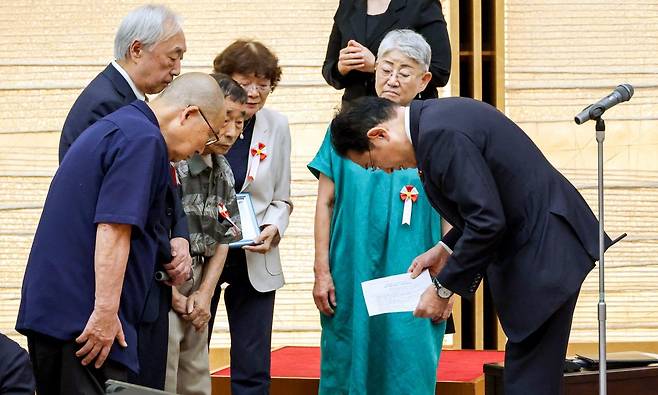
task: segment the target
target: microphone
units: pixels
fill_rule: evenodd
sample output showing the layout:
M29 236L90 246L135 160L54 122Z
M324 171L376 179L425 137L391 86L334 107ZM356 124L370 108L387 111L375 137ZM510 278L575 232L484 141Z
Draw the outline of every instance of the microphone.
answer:
M616 87L612 93L595 103L587 107L577 115L575 117L575 123L579 125L589 120L596 119L600 117L604 112L617 104L630 100L634 93L633 87L629 84L623 84Z

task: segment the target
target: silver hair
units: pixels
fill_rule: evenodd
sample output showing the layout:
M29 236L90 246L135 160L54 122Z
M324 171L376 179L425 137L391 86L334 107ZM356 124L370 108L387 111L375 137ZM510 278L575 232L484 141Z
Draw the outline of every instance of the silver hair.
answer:
M384 56L389 52L393 50L398 50L403 54L416 62L423 67L424 71L428 71L431 59L431 48L423 36L409 29L393 30L386 34L378 49L377 56L377 60Z
M163 5L149 4L137 8L124 17L116 34L114 44L114 56L117 61L128 57L131 44L135 41L139 41L148 49L160 42L168 39L182 31L182 18L167 7Z

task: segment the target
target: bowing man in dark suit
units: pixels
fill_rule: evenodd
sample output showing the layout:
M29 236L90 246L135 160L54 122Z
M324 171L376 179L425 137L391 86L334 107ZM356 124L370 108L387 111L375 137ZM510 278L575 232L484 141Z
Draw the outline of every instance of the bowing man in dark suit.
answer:
M146 5L133 10L123 20L115 36L114 49L114 60L83 90L71 109L64 124L59 147L59 159L61 163L70 147L83 131L98 120L137 99L146 100L146 94L158 94L180 73L181 61L186 50L185 38L179 17L164 5ZM144 311L143 324L140 328L140 359L144 368L139 377L130 378L134 383L160 389L164 388L168 329L168 312L170 307L171 287L153 281ZM167 217L163 226L168 232L168 239L161 240L159 245L158 264L163 265L172 279L174 285L180 284L189 277L191 262L189 251L187 221L179 199L175 177L167 189Z
M471 299L483 277L488 281L501 323L508 338L505 361L505 394L560 394L563 366L574 309L582 282L598 258L598 222L588 205L573 185L551 165L531 140L518 126L492 106L468 98L451 98L414 102L406 108L380 98L361 98L336 116L331 125L332 141L338 153L367 168L376 167L390 172L405 168L418 168L431 203L454 227L439 244L414 260L410 268L414 276L429 267L435 284L424 293L414 314L423 317L437 317L444 311L453 292Z
M431 47L431 59L429 70L433 77L419 97L423 99L439 97L435 88L445 86L449 78L451 65L451 49L447 29L440 2L436 0L341 0L335 15L333 27L329 38L326 55L322 69L322 73L327 83L337 89L344 89L343 102L364 96L377 96L375 89L375 56L382 40L388 32L398 29L410 29L422 35Z

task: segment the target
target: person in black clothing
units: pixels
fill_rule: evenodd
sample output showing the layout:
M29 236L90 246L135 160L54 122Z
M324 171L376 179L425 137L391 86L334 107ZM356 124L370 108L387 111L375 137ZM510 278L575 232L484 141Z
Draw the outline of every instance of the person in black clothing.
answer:
M15 342L3 334L0 334L0 394L10 394L15 395L30 394L34 394L35 390L35 381L28 353Z
M376 96L375 87L375 54L383 38L389 31L397 29L409 29L421 34L430 45L432 54L429 70L433 77L424 91L419 94L418 99L438 98L436 87L446 86L450 75L451 59L451 49L446 25L443 15L440 2L435 0L341 0L334 18L334 24L330 35L322 73L328 84L339 90L344 88L343 103L364 96Z

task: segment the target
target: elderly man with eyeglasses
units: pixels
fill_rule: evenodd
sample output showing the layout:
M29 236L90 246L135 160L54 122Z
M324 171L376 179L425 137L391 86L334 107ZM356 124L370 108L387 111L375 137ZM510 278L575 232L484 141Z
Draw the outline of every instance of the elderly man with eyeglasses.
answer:
M186 48L185 36L182 29L180 17L167 7L160 5L146 5L137 8L124 17L116 33L114 44L114 60L90 82L73 105L65 121L60 139L59 154L60 163L64 160L68 150L85 129L103 117L136 100L147 100L147 94L158 94L180 73L181 64ZM140 356L143 365L147 364L151 367L144 370L139 376L131 377L131 382L156 388L163 388L168 330L167 316L171 303L171 288L166 284L153 281L150 287L140 330L141 345ZM153 263L161 266L158 270L166 271L170 278L169 284L177 286L189 278L191 270L191 258L189 252L189 235L186 219L178 195L175 173L172 168L172 182L167 191L167 217L163 225L169 235L161 240L158 261Z
M136 100L95 123L84 132L71 148L53 178L36 233L26 268L16 329L27 336L29 352L35 371L38 394L104 394L104 382L108 379L126 381L129 376L151 368L143 366L137 353L147 341L139 332L160 246L163 235L168 231L161 226L167 216L166 192L171 184L169 162L182 160L202 151L207 142L223 122L225 116L223 95L214 79L202 73L189 73L178 78L151 103Z

